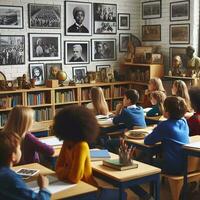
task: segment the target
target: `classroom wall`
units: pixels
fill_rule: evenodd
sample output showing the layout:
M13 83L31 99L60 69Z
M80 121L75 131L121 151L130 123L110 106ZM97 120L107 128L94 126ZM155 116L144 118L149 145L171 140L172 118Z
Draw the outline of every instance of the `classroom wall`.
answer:
M130 30L123 31L123 30L120 31L118 30L116 35L102 35L94 34L91 36L64 36L64 0L5 0L0 0L0 5L12 5L23 6L24 14L24 29L0 29L0 35L25 35L25 65L14 65L10 66L8 65L0 66L0 70L6 75L7 80L12 80L19 76L22 76L22 74L27 73L28 75L28 65L31 63L58 63L58 62L62 63L63 70L66 71L70 78L72 75L72 65L64 65L64 41L67 40L75 40L73 41L80 40L87 41L93 38L116 38L117 42L116 45L117 57L117 61L107 61L95 62L91 61L91 55L90 58L90 63L86 64L88 71L96 71L96 65L101 65L111 64L116 70L119 66L119 63L124 54L119 53L119 45L118 47L119 39L119 33L131 33L139 37L140 31L140 0L105 0L101 1L97 0L77 0L80 2L87 2L106 3L117 4L117 13L130 13L130 22L131 20ZM61 36L62 46L62 61L28 61L28 47L29 49L28 40L28 33L61 33L62 37ZM62 20L61 23L61 29L28 29L28 3L49 4L54 4L61 5L61 16Z

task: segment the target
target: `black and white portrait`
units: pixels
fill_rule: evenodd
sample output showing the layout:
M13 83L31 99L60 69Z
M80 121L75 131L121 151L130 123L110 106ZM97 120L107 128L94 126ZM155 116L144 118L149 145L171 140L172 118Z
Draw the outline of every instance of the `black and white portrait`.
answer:
M65 34L68 35L91 35L91 8L92 4L91 3L83 2L65 1Z
M8 6L0 5L0 28L4 28L8 29L11 28L18 29L22 29L23 27L23 7L21 6Z
M12 36L14 35L0 35L0 65L14 65L25 64L25 37L20 35Z
M30 33L29 36L29 59L30 61L41 60L60 60L61 58L61 35L59 34L44 34Z
M28 9L29 17L29 28L60 28L61 26L61 6L59 5L38 4L37 4L30 4L28 5L29 11Z
M51 79L49 80L55 79L53 80L57 79L57 73L62 70L62 63L47 63L46 66L46 79Z
M92 39L92 59L93 61L104 60L116 60L116 39Z
M84 82L84 79L86 75L87 71L87 67L85 66L81 66L77 67L72 67L73 79L74 79L76 83L80 83Z
M182 21L189 20L190 18L190 1L186 0L188 1L184 1L172 2L170 4L170 21Z
M89 63L89 54L90 56L89 49L89 42L87 41L65 41L65 64L80 64Z
M142 19L146 19L161 18L161 1L159 0L154 0L156 1L152 1L142 2Z
M112 66L110 65L96 65L96 71L99 71L103 68L108 68Z
M118 16L118 29L121 30L130 30L130 14L123 13L119 13Z
M131 42L131 36L133 36L129 33L120 33L119 36L119 51L122 52L127 52L128 50L128 44L130 40Z
M109 4L95 3L93 4L94 22L94 33L99 34L116 34L117 32L117 5L115 4Z
M45 81L44 66L44 64L40 63L36 64L30 64L29 67L30 79L35 79L35 85L44 85Z

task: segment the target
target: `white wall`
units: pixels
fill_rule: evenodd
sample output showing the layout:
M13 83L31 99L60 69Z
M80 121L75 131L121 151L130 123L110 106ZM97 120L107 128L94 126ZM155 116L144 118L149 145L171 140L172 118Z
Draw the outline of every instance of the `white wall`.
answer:
M119 33L132 33L139 37L139 32L140 28L139 24L140 0L101 0L79 0L77 1L85 2L108 3L117 4L117 13L130 13L131 23L131 29L126 31L120 30L122 31L117 31L117 35L105 35L99 34L101 35L94 34L91 36L64 36L64 0L0 0L0 5L12 5L23 6L24 12L24 29L0 29L0 35L25 35L25 65L14 65L10 66L8 65L0 66L0 70L5 74L8 80L13 80L18 76L22 76L22 74L27 73L28 75L28 67L30 63L53 63L62 62L63 66L63 70L67 72L70 77L72 76L72 65L64 65L64 40L77 40L90 41L91 38L116 38L117 40L116 48L117 52L117 61L111 62L113 61L108 61L94 62L90 61L90 64L87 64L88 71L96 71L96 64L110 64L117 69L119 66L120 58L124 55L119 53L119 49L118 45L119 39ZM61 33L62 37L62 61L45 61L47 62L42 61L28 62L28 47L29 49L28 40L28 33ZM61 25L61 29L28 29L28 3L48 4L52 4L61 5L61 19L62 17Z

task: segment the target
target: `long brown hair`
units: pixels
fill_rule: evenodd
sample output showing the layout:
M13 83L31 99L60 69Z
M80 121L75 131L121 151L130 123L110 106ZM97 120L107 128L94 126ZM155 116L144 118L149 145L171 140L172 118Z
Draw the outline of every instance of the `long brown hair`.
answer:
M151 78L149 82L150 83L153 85L154 85L155 89L155 91L161 91L165 93L166 93L166 92L163 86L162 81L160 78L154 77L156 78Z
M104 95L103 91L101 87L93 87L91 90L91 98L94 108L95 114L98 115L107 115L109 112L108 106L106 101Z
M24 137L26 132L31 128L33 122L34 112L31 108L24 106L15 106L10 112L8 116L8 119L3 129L4 132L13 132L17 133L20 137Z
M160 113L162 113L163 115L164 111L164 102L166 98L166 96L164 92L160 91L154 91L150 93L150 98L152 98L156 99L158 107L159 107Z

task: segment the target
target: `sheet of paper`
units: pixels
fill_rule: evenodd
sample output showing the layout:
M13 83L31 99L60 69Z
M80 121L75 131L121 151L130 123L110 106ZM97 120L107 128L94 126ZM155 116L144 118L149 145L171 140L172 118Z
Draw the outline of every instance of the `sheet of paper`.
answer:
M101 125L113 125L113 124L112 120L113 122L112 118L108 118L108 119L101 120L103 119L99 120L98 119L98 123Z
M153 108L150 107L145 108L143 109L145 113L146 113Z
M52 137L50 137L42 139L40 141L48 145L53 146L61 146L63 143L63 141L61 141L57 138L54 136Z
M49 186L47 188L51 194L53 194L61 191L64 190L68 189L75 186L76 184L67 183L65 182L59 181L56 177L52 176L51 177L50 175L46 177L49 179ZM39 192L39 188L37 184L37 181L30 181L32 182L28 182L27 184L33 191L38 192Z
M199 148L200 150L200 140L199 142L195 142L185 145L186 147L195 148Z

